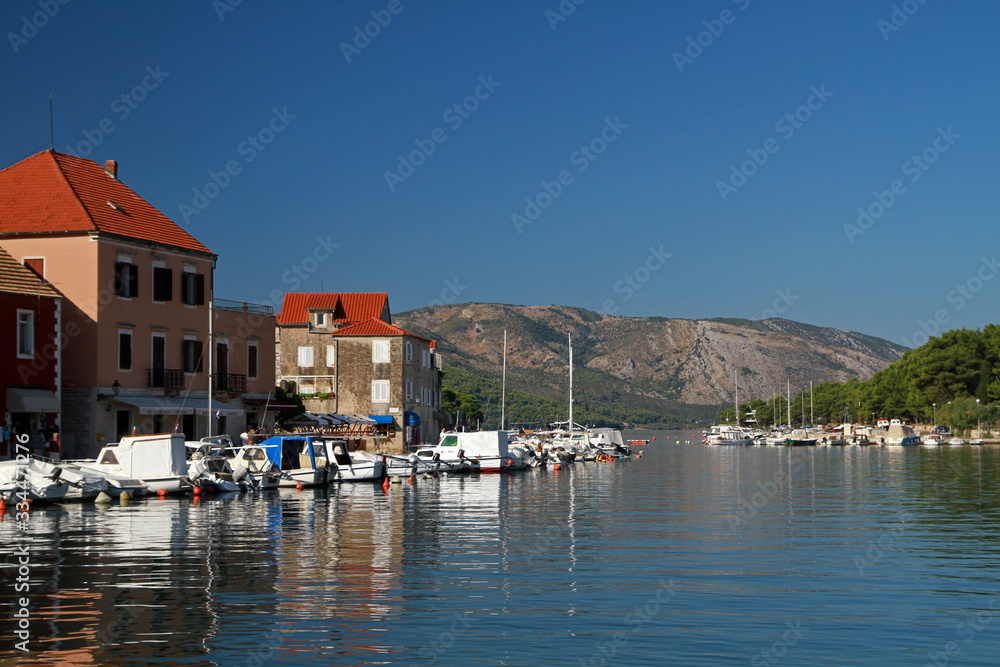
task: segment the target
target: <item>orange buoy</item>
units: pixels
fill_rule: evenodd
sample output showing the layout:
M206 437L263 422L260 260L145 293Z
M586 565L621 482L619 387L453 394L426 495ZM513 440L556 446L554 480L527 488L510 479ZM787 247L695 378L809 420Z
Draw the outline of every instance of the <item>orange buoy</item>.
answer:
M162 498L166 496L167 494L167 490L162 488L157 491L157 493L158 497Z
M296 484L296 489L299 491L301 491L304 487L303 483L301 481L297 481Z
M388 477L385 477L384 481L382 485L383 489L387 492L390 486L390 481Z
M561 470L561 466L560 464L556 464L553 466L554 470Z
M201 494L202 493L202 489L198 486L194 486L193 488L193 492L196 496Z
M411 474L408 478L408 483L411 485L413 485L415 481L415 476Z
M4 499L1 495L0 498L0 510L6 510L6 504Z

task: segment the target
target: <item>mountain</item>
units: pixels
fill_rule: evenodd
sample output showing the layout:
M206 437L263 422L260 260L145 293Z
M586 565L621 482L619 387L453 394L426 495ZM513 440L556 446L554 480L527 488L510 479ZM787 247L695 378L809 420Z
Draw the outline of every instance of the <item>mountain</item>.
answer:
M740 399L766 399L785 392L787 377L795 393L812 382L864 380L902 356L906 348L881 339L857 333L808 325L777 318L758 321L735 319L699 320L613 317L574 307L470 303L422 308L393 316L396 325L437 341L447 367L490 380L499 380L504 330L508 333L508 387L551 399L565 400L568 381L567 333L573 335L576 404L623 404L660 414L675 413L684 406L717 406L733 402L733 374L739 371Z

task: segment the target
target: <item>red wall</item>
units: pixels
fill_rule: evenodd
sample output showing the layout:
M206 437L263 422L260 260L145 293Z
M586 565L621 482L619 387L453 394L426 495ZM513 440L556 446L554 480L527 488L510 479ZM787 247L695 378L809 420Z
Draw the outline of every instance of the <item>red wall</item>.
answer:
M37 387L56 392L56 366L57 362L56 339L56 302L55 298L0 293L0 420L6 410L6 390L8 385ZM17 354L17 309L31 310L35 311L34 344L34 359L18 359ZM49 415L50 424L54 415Z

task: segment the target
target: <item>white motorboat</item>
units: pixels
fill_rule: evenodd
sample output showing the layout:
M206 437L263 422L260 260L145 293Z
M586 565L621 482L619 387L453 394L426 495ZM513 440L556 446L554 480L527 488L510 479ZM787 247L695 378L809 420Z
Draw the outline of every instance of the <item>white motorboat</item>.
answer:
M971 446L981 446L985 444L985 440L981 438L974 438L976 439L971 439L968 444Z
M176 433L133 436L126 436L118 443L110 443L101 450L96 460L76 461L75 463L100 472L116 476L139 480L153 492L177 493L191 488L187 479L188 465L186 460L184 434Z
M28 459L6 461L0 462L0 498L13 507L22 500L37 501L52 501L64 499L70 487L69 483L60 479L62 470L54 471L43 462L28 457Z
M104 470L99 470L89 465L91 461L62 460L57 464L67 472L72 471L86 477L100 477L104 483L103 491L113 497L119 497L124 491L134 497L146 494L150 490L148 486L138 479L117 475Z
M382 457L362 450L350 452L346 440L325 440L327 459L330 463L330 481L348 482L371 481L381 480L385 474Z
M932 433L924 437L922 442L922 446L930 448L933 447L937 447L943 444L943 440L940 435Z
M713 425L708 432L705 433L703 442L707 445L734 445L741 446L752 445L754 441L752 434L746 429L742 427L729 425Z
M107 492L109 484L107 478L95 472L87 472L75 469L50 460L42 459L35 459L35 463L48 474L49 478L66 482L69 486L63 499L82 501L95 499L101 492Z
M947 444L954 447L961 446L965 446L965 440L959 437L955 437L948 440Z
M416 455L423 462L432 464L436 471L500 472L512 468L514 463L508 448L507 432L503 431L481 431L479 432L460 432L443 434L440 442L435 447L424 447L417 450Z

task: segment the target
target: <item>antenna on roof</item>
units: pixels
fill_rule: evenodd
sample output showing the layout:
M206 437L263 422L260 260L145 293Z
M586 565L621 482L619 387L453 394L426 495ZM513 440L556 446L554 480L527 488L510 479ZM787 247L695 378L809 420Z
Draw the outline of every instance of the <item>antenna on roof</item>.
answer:
M53 108L53 98L50 92L50 149L54 151L54 131Z

